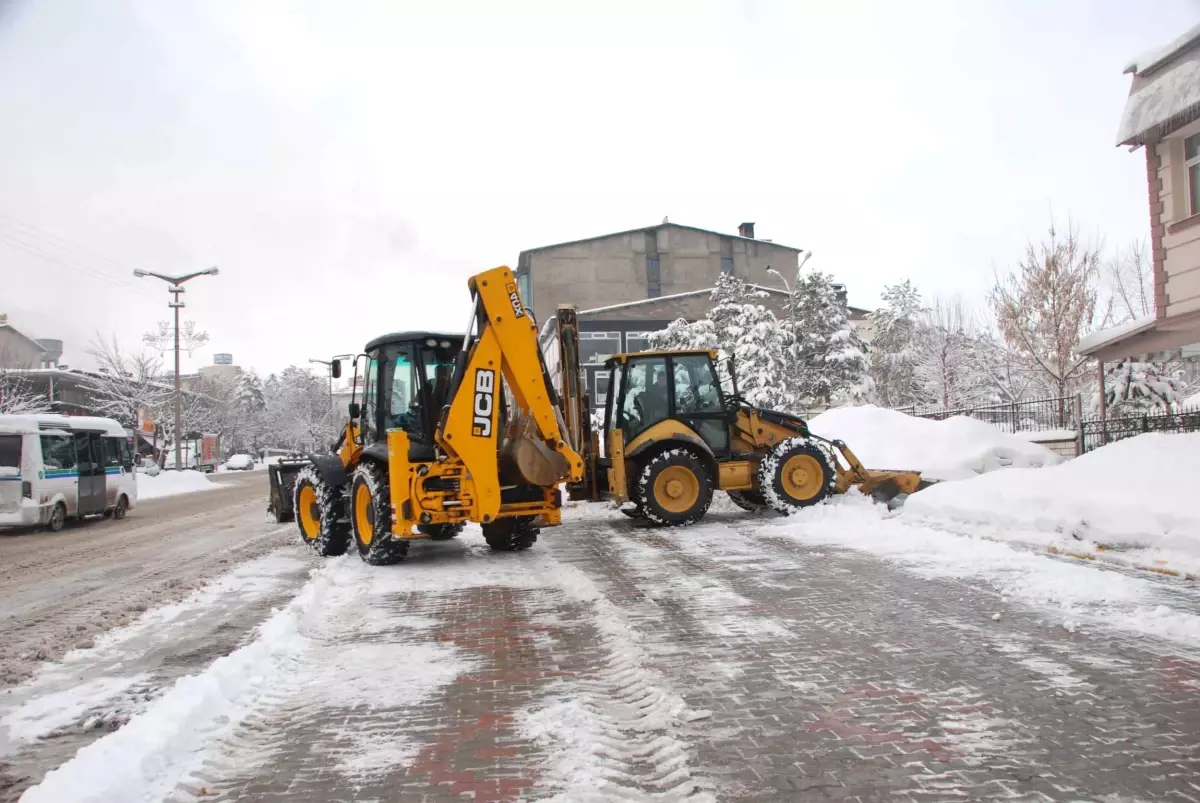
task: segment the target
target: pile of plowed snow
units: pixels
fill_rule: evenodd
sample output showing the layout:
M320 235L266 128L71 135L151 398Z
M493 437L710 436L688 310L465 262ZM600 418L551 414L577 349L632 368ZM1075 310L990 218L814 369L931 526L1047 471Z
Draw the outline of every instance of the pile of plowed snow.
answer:
M1170 554L1172 567L1200 567L1200 508L1197 504L1197 481L1200 476L1200 434L1168 434L1150 433L1107 445L1068 462L1040 470L1011 470L929 488L911 496L904 507L904 516L935 516L987 527L989 536L1024 538L1032 531L1050 534L1050 540L1072 545L1102 545L1154 551L1160 559Z
M960 416L941 421L913 417L896 411L869 406L832 409L809 420L809 427L814 434L829 439L840 439L850 447L867 468L918 470L925 478L941 480L963 479L1005 467L1036 467L1056 465L1063 459L1044 447L1002 432L990 424Z
M143 473L138 473L136 479L138 500L146 500L168 496L212 490L221 487L210 481L207 475L195 470L186 470L182 471L163 471L154 477Z

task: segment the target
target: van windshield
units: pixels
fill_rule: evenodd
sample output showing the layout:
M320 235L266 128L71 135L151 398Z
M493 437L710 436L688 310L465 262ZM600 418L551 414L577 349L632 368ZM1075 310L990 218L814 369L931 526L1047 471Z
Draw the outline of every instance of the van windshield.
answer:
M6 467L11 468L20 468L21 449L22 435L17 435L5 434L0 436L0 468Z

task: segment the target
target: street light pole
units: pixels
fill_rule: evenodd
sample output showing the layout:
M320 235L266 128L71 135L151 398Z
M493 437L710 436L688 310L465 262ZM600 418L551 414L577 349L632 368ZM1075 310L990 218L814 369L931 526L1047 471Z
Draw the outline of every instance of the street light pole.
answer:
M327 367L328 373L329 403L329 407L331 418L335 413L334 409L333 390L333 361L328 361L311 358L308 361L315 364L321 364Z
M184 292L183 283L199 276L210 275L215 276L219 274L219 268L213 267L208 269L179 276L170 276L138 269L133 270L134 276L140 278L148 276L161 279L168 283L168 292L173 294L173 300L169 302L169 307L174 309L174 436L175 470L182 470L181 442L182 434L182 394L180 370L180 309L186 305L180 299L180 295Z

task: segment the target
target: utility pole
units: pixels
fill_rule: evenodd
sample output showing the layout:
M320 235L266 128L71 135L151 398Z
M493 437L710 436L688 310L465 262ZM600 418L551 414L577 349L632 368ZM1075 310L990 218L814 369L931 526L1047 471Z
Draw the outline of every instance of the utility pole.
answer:
M174 277L138 269L133 270L134 276L139 278L150 276L168 282L168 292L174 295L168 306L174 310L174 439L175 467L177 471L183 468L181 452L182 426L182 395L180 371L180 309L186 305L180 299L180 295L185 291L182 285L186 282L199 276L210 275L215 276L219 274L219 268L213 267L205 270Z
M329 383L329 404L331 419L331 425L336 422L337 416L337 412L335 408L333 383L334 377L334 363L339 362L343 359L353 358L353 354L336 355L329 361L312 358L309 358L308 363L325 365L328 371Z

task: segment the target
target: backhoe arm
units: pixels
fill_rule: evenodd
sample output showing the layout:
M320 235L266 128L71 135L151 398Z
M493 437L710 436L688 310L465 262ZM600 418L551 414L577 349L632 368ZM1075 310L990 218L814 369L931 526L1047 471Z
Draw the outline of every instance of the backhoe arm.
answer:
M461 459L477 493L478 519L485 522L495 518L500 508L499 458L502 421L499 416L504 381L518 409L526 413L535 426L537 442L530 446L543 451L555 467L551 476L543 476L535 483L548 486L567 481L575 482L583 477L583 459L567 442L561 427L554 393L546 374L535 321L521 298L510 268L500 267L473 276L468 283L476 302L475 334L442 426L436 436L439 446Z

